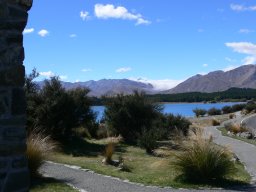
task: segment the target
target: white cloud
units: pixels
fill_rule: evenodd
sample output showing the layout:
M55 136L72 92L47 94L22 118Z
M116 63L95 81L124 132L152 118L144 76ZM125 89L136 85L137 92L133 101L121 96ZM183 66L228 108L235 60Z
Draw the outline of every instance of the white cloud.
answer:
M125 7L119 6L115 7L114 5L110 4L102 5L104 4L96 4L94 9L95 15L97 18L102 19L108 19L110 18L128 20L132 20L136 21L136 25L147 24L145 25L151 24L151 22L147 20L145 20L141 14L134 14L129 12Z
M82 72L89 72L93 70L88 68L86 69L82 69Z
M130 67L125 67L117 69L116 68L116 72L119 73L123 73L128 72L132 70Z
M61 75L60 77L59 75L60 80L62 80L62 81L67 79L69 77L65 75Z
M208 64L203 64L203 67L208 67Z
M230 71L240 66L232 65L230 65L221 70L225 72Z
M145 78L138 78L130 77L132 78L128 78L131 80L144 83L149 83L153 85L151 86L153 86L155 90L162 91L167 90L173 88L185 80L173 80L169 79L157 80L153 80Z
M226 46L232 48L234 52L236 52L248 55L250 56L245 57L242 61L244 65L251 64L255 64L256 62L256 44L254 44L250 42L234 42L230 43L226 43Z
M49 72L39 72L40 75L45 77L48 78L55 76L55 74L51 71L47 71Z
M32 33L34 32L34 28L26 28L25 30L24 28L23 34L27 34Z
M81 11L80 14L80 18L81 16L82 20L86 20L89 19L89 12L85 11Z
M243 11L256 11L256 5L254 6L246 6L238 4L231 4L230 7L232 10L240 12Z
M48 35L49 35L49 31L48 31L44 29L43 29L39 31L38 34L39 35L42 37L44 37Z
M254 32L254 30L246 29L241 29L237 32L245 34L252 33Z
M74 38L78 36L75 34L70 34L69 36L70 38Z

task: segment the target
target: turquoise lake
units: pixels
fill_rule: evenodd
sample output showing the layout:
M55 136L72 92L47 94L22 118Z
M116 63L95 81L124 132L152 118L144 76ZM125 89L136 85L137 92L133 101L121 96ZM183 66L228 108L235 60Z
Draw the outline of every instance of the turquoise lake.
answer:
M225 103L168 103L162 104L163 106L163 113L168 114L172 113L173 114L177 115L178 114L182 115L186 117L192 117L194 116L193 109L198 108L204 109L207 110L213 107L220 109L225 106L231 106L237 104L241 104L237 102L227 102ZM104 106L94 106L93 105L92 110L97 113L97 120L100 120L103 116L105 108Z

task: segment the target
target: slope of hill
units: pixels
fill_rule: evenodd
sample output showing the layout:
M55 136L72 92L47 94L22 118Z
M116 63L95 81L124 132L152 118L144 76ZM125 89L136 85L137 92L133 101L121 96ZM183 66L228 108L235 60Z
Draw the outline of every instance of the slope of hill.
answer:
M176 93L199 92L204 92L208 93L228 90L228 89L233 87L240 88L256 88L256 65L244 65L242 66L237 68L226 72L220 71L216 71L208 73L210 74L204 75L196 75L192 77L181 83L172 89L162 92L167 94Z

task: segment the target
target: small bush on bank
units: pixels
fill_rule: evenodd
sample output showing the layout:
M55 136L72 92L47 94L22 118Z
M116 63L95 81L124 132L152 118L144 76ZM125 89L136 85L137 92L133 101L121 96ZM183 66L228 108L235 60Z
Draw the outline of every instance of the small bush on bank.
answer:
M207 111L203 109L197 108L192 111L194 112L196 117L201 117L206 115Z
M233 111L231 106L225 106L221 109L223 113L224 114L232 113Z
M217 109L213 107L214 108L209 109L208 112L207 112L209 116L220 115L221 115L221 110L219 109Z
M228 176L234 172L235 168L234 163L232 160L232 154L225 148L218 146L212 142L212 139L204 139L200 136L196 136L197 139L190 142L184 148L184 152L176 156L177 158L174 164L177 170L181 172L182 176L189 181L193 181L202 182L215 180L222 179Z
M41 132L37 132L36 130L32 132L31 132L27 139L27 149L26 153L28 160L28 166L30 171L30 175L33 176L38 176L39 174L38 172L40 167L50 154L56 150L57 146L56 142L52 141L50 137L51 136L46 136Z
M220 125L220 121L219 121L216 119L212 119L212 125L215 126L219 126Z
M226 125L225 123L225 128L226 130L231 132L235 134L244 132L248 131L246 128L238 124L232 123L227 123Z
M113 142L109 142L106 147L105 149L104 156L105 157L103 161L103 163L108 164L112 164L113 160L112 162L112 157L114 153L115 149L115 144Z
M233 113L229 115L229 119L231 119L235 118L235 113L234 115Z

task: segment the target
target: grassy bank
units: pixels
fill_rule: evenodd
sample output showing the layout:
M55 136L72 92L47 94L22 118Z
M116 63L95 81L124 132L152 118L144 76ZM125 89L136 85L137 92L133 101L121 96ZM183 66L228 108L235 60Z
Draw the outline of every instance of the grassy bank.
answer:
M256 145L256 140L243 138L235 135L229 135L227 130L223 127L217 129L220 130L222 134L222 135L233 138L234 139L240 140L246 142L250 144Z
M54 162L76 165L84 168L89 169L101 174L108 175L131 181L148 185L163 186L169 186L178 188L182 187L185 188L212 187L225 187L238 184L245 184L250 181L250 177L244 169L243 165L236 163L237 172L231 176L228 181L224 181L220 183L208 184L195 184L183 182L179 176L181 174L175 170L172 163L175 159L175 155L182 152L173 142L161 142L162 146L158 149L156 151L157 156L153 156L146 154L144 150L137 147L124 144L117 144L115 153L112 159L117 159L121 156L128 171L121 171L116 167L108 165L104 165L102 162L103 157L102 153L108 140L77 140L72 142L72 145L67 145L70 147L65 147L62 152L58 152L49 159Z

